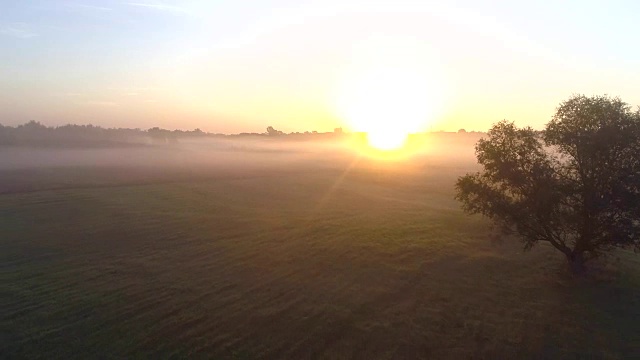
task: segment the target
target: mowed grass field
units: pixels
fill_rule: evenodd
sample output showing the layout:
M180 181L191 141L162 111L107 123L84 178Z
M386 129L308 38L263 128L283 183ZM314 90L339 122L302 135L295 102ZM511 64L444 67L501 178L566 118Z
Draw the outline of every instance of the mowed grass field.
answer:
M529 359L552 358L589 359L625 359L640 358L640 259L627 252L617 252L586 279L570 279L561 256L545 245L525 254L516 239L492 240L489 223L480 218L463 215L453 197L453 183L466 170L456 165L415 166L407 170L369 163L365 166L290 169L286 172L264 168L245 176L182 177L174 181L75 185L83 182L75 180L60 188L0 194L0 358L90 358L357 359ZM91 174L91 168L48 170L59 178Z

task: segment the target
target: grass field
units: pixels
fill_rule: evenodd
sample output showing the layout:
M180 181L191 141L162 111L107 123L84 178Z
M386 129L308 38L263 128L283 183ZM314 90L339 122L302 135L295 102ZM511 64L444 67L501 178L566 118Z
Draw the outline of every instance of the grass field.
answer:
M2 173L5 192L0 197L0 358L146 358L321 359L537 359L541 358L600 359L640 358L640 259L627 252L618 252L586 279L571 279L560 255L543 245L526 254L516 240L491 241L489 224L480 218L463 215L453 197L453 181L468 169L468 164L418 163L404 168L367 162L345 171L347 161L328 166L282 164L249 172L216 172L159 178L156 173L144 175L140 169L61 168L44 170L7 170ZM139 174L126 181L127 176L108 177L113 173Z

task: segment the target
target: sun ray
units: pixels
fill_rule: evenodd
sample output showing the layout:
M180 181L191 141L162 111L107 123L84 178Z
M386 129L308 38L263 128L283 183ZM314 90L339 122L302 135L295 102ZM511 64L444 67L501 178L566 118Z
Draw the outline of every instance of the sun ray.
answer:
M328 200L331 195L338 188L345 178L354 167L358 164L361 159L361 155L356 154L351 162L346 166L344 170L337 178L329 188L323 195L318 202L314 207L308 220L308 222L312 221L314 216L324 205Z

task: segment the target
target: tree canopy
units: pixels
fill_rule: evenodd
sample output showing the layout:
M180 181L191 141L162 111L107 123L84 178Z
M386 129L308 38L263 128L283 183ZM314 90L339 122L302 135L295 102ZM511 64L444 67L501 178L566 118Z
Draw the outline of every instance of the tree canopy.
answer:
M617 247L630 247L640 251L640 110L633 111L630 106L618 99L605 96L588 97L577 95L560 104L552 119L541 132L528 127L518 128L513 122L502 121L492 127L487 136L476 143L476 157L483 170L460 177L456 184L456 196L467 213L479 213L491 219L504 233L518 235L524 241L525 249L529 249L540 241L548 242L565 255L572 269L577 272L583 271L585 262Z

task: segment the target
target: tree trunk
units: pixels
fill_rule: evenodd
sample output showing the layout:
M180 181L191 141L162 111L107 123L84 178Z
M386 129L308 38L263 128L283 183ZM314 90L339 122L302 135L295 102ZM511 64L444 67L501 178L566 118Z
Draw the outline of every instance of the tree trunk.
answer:
M585 260L583 252L578 252L574 251L566 255L569 266L574 275L578 275L580 276L584 275L586 269L585 266Z

